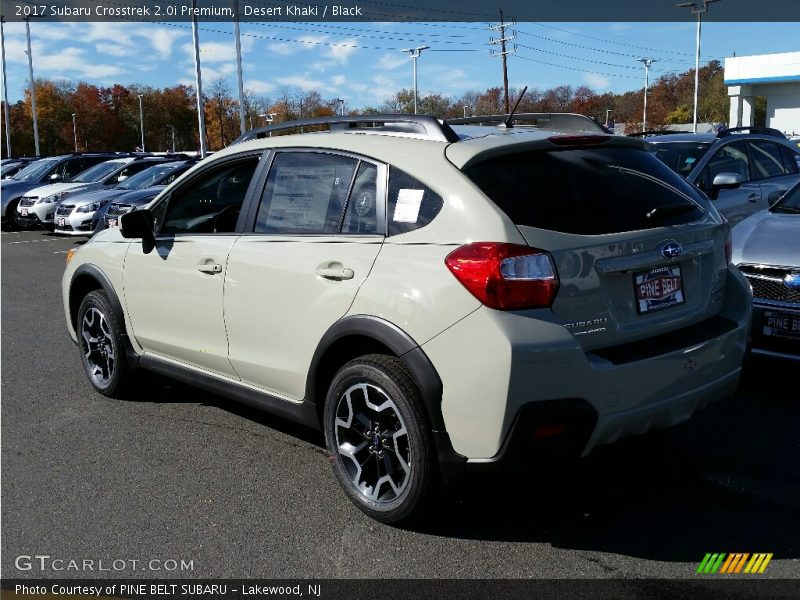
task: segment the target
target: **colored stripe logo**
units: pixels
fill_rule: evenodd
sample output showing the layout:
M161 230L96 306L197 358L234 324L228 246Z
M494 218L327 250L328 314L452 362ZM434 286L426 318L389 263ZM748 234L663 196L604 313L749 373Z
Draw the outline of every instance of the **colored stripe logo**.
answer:
M706 553L696 572L699 574L759 574L764 573L774 553Z

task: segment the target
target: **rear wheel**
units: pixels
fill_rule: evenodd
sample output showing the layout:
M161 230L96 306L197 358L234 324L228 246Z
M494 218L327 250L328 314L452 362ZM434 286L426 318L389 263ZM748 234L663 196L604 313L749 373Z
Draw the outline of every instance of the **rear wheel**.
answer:
M103 395L114 398L124 397L130 386L130 375L122 337L123 328L121 315L117 315L104 291L95 290L86 295L81 304L78 313L76 327L83 366L92 386Z
M335 476L349 498L366 514L380 521L390 523L410 520L422 514L435 483L432 445L425 411L419 392L402 360L394 356L368 355L349 362L338 371L329 389L324 410L324 427L327 447L332 459Z

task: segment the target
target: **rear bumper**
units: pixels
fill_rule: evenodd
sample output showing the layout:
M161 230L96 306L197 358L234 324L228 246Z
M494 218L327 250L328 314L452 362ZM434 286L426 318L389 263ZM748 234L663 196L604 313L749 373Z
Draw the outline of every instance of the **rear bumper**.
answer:
M620 438L678 424L710 402L734 394L747 345L750 322L750 289L739 273L730 271L724 305L719 315L662 342L667 350L657 352L634 348L636 353L586 353L565 327L526 316L481 308L423 346L443 381L442 413L453 451L471 466L492 465L511 460L514 448L550 448L564 454L585 456L597 445L614 442ZM703 331L705 335L688 335L691 330Z

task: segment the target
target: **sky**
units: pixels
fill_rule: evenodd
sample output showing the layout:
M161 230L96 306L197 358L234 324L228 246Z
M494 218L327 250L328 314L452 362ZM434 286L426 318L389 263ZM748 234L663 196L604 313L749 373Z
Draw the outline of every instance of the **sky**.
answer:
M413 87L412 62L402 48L430 45L418 59L418 93L437 92L456 98L464 92L502 85L501 60L489 54L498 47L488 42L498 34L485 23L288 23L245 23L241 24L244 88L272 99L283 85L319 92L324 98L344 98L348 110L378 105L396 90ZM637 58L656 58L650 70L651 82L667 72L683 72L694 67L696 23L687 22L657 23L519 23L512 27L516 51L507 59L510 86L545 89L559 85L588 86L599 93L640 89L644 82L644 68ZM50 23L31 21L32 51L35 77L90 83L98 86L139 84L159 88L180 84L194 85L194 64L190 23ZM703 23L701 63L726 57L799 51L798 23L707 23ZM199 23L203 85L221 76L236 90L235 40L233 23ZM28 83L24 23L5 23L5 40L9 102L20 100Z

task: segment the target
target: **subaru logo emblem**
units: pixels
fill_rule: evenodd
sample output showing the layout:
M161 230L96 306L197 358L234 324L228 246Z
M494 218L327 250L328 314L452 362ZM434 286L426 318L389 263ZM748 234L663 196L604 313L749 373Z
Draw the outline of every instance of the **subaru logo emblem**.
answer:
M661 248L661 253L664 258L668 260L675 260L681 256L682 252L682 247L677 242L669 241L665 242Z
M800 273L790 273L785 276L783 282L784 286L791 289L800 289Z

